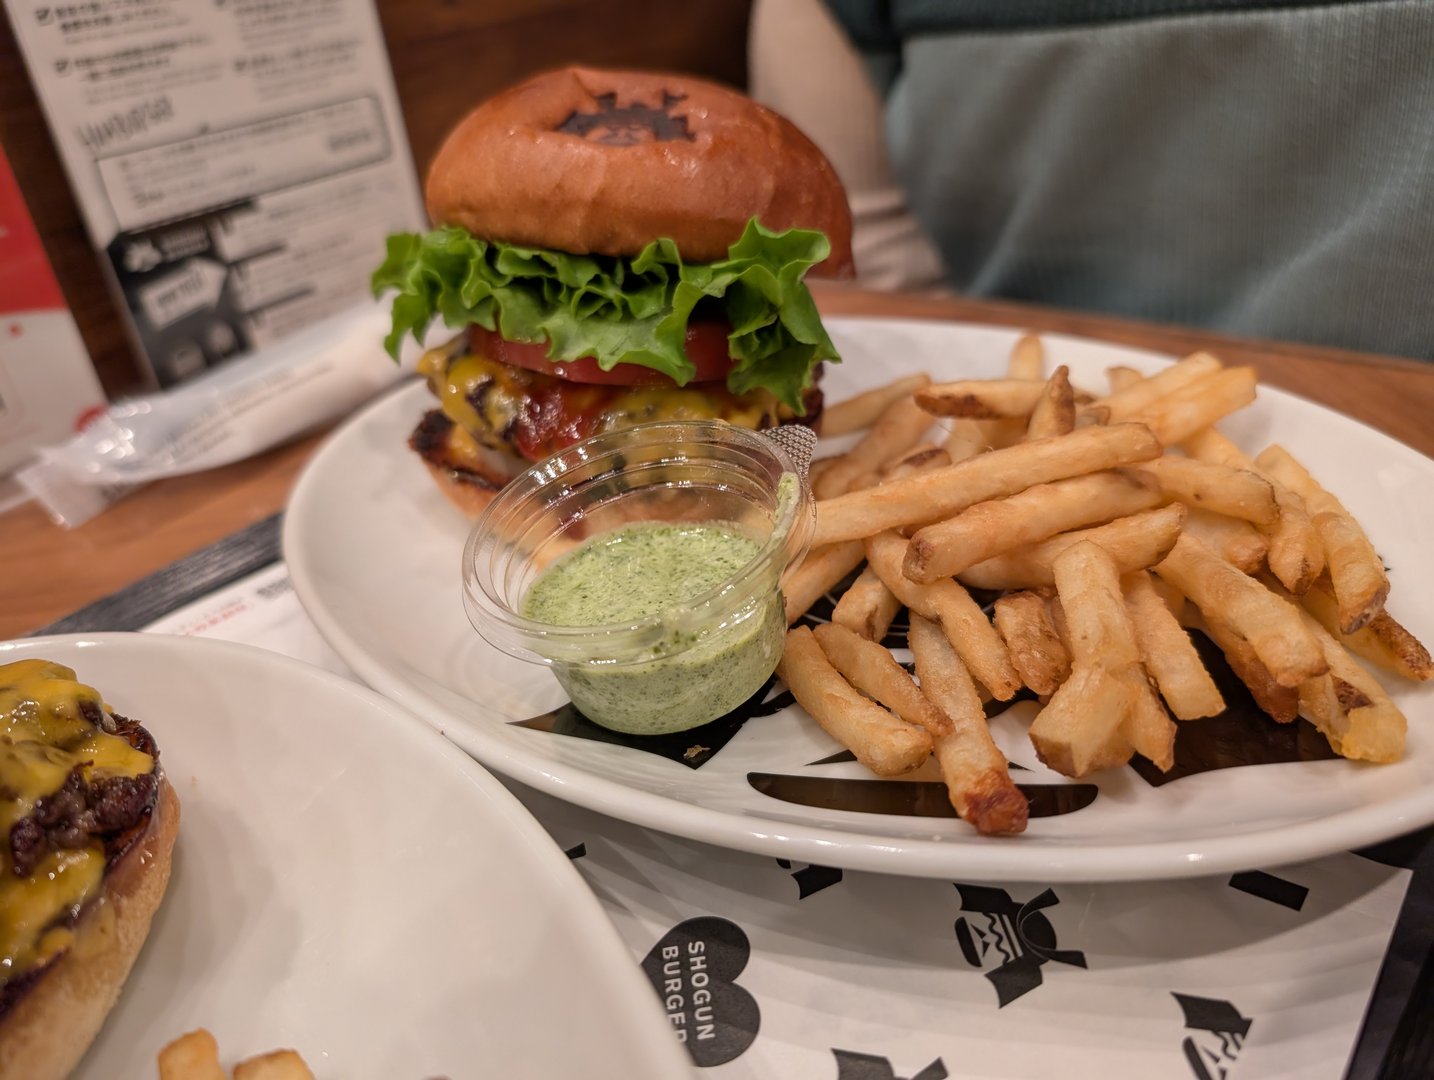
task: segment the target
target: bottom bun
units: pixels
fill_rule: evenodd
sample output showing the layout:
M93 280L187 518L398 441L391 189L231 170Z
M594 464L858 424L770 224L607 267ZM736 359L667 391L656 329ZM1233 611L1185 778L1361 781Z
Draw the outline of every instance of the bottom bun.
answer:
M76 927L73 945L57 960L41 973L0 1022L0 1080L63 1080L81 1060L115 1004L127 976L148 935L153 915L164 898L170 877L172 850L179 828L180 804L169 782L163 778L146 833L106 872L101 900L83 913Z
M472 472L462 472L425 461L424 465L444 496L470 519L476 519L493 500L506 481L495 481Z

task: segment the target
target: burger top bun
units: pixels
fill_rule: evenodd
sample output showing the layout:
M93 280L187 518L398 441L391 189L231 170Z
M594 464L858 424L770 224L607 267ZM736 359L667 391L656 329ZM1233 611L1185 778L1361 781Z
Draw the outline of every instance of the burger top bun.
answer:
M582 254L633 256L656 237L671 237L685 261L698 263L722 260L753 216L769 229L805 228L823 231L831 243L831 256L812 273L843 278L852 274L850 210L842 184L821 151L790 121L733 90L690 76L571 67L537 75L485 101L457 125L433 160L426 183L427 210L435 225L459 225L480 238Z

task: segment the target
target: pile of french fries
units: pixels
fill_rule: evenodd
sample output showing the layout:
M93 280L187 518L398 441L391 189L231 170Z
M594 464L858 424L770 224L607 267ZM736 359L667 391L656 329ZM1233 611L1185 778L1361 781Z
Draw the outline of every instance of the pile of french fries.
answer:
M1027 334L1013 348L1007 378L938 383L913 375L828 408L824 435L864 434L849 452L812 463L817 520L813 549L786 587L788 634L779 673L804 709L875 774L896 777L936 756L957 814L984 834L1014 834L1025 829L1028 807L988 729L983 701L1011 699L1025 686L1043 703L1028 733L1042 762L1071 778L1123 764L1139 753L1164 771L1172 766L1177 722L1217 715L1226 707L1186 628L1207 633L1264 711L1281 723L1305 716L1345 758L1388 763L1401 756L1407 721L1357 656L1394 675L1423 682L1434 676L1429 652L1385 610L1390 581L1360 523L1291 455L1277 444L1250 458L1213 425L1256 399L1256 373L1198 352L1148 378L1129 368L1111 368L1103 397L1074 389L1064 366L1047 374L1043 343ZM881 642L903 607L908 613L916 681ZM835 605L830 623L813 628L793 623L861 567ZM967 589L999 592L990 617Z

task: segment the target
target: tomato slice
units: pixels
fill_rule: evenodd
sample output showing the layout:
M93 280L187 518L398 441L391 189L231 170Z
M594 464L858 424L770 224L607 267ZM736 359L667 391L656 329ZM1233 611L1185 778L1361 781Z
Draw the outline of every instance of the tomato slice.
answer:
M505 340L498 334L478 326L469 326L469 340L475 352L501 362L579 383L632 386L676 385L671 378L651 368L634 364L619 364L604 372L593 357L584 357L575 361L553 361L547 357L548 343L518 343ZM691 382L724 381L732 363L728 348L728 325L719 320L699 320L689 324L684 347L696 370Z

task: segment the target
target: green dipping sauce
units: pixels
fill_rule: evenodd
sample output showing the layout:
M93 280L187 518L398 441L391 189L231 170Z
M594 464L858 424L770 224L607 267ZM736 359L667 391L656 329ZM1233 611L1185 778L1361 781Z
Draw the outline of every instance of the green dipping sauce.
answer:
M662 642L638 655L602 655L603 641L596 637L591 664L554 663L553 671L576 705L591 721L632 734L661 734L689 729L722 716L750 697L770 675L780 657L785 626L781 598L773 578L718 626L674 629ZM761 549L757 542L720 523L638 523L594 537L544 570L530 587L523 602L523 616L552 625L578 627L633 622L683 606L718 587L751 562Z

